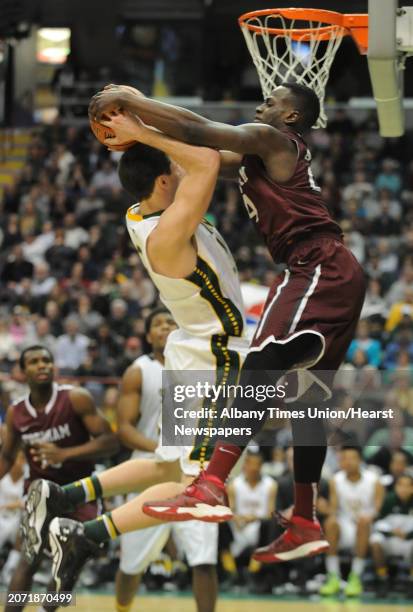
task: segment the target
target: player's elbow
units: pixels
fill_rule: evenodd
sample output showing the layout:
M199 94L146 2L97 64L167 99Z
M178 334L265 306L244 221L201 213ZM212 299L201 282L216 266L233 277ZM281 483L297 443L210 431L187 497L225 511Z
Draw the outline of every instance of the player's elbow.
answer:
M218 176L220 168L221 162L221 158L219 152L215 150L206 147L198 148L197 157L197 165L199 170L208 174Z

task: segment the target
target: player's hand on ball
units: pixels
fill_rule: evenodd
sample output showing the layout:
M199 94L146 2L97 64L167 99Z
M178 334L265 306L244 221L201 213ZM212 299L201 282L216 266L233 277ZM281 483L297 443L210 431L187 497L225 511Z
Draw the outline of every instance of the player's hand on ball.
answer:
M88 112L91 119L99 121L101 120L103 114L109 111L127 110L129 106L136 97L143 97L142 93L129 86L122 86L110 85L93 96L90 102Z
M106 120L101 120L102 125L112 129L115 133L115 137L107 138L104 143L106 145L110 148L111 145L120 145L133 139L138 140L142 137L147 127L137 116L126 112L118 112L112 111Z
M127 85L123 85L109 84L104 87L104 91L118 89L130 92L131 93L136 96L141 97L146 97L141 91L136 88Z
M52 443L46 442L36 442L33 446L30 451L35 461L41 463L46 466L51 465L58 464L63 462L67 459L66 449L59 447Z

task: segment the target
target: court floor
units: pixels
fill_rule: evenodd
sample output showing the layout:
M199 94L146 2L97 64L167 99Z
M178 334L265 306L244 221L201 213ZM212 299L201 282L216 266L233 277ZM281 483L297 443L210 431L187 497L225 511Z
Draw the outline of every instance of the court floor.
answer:
M413 604L393 603L387 602L370 604L362 601L350 601L342 602L330 600L313 602L300 600L290 601L284 601L274 598L246 598L221 598L218 603L216 612L270 612L320 612L413 612ZM191 597L179 597L171 595L153 596L147 596L143 595L135 599L131 612L158 612L163 609L172 612L195 612L195 604ZM78 594L75 607L71 609L75 612L113 612L115 608L113 595Z

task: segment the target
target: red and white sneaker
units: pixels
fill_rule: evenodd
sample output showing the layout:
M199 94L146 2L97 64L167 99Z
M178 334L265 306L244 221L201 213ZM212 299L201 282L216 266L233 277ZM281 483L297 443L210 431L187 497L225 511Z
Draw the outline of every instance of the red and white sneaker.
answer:
M208 476L202 472L181 494L173 498L151 502L145 502L143 505L143 512L149 516L168 521L185 521L197 519L206 522L221 522L229 520L234 516L230 508L227 495L224 484L217 478L213 476Z
M275 563L289 561L304 557L310 557L325 552L329 549L329 544L325 537L320 525L317 521L311 521L300 516L293 516L290 520L281 517L280 522L286 529L284 533L278 538L267 546L256 549L252 556L254 560L264 563Z

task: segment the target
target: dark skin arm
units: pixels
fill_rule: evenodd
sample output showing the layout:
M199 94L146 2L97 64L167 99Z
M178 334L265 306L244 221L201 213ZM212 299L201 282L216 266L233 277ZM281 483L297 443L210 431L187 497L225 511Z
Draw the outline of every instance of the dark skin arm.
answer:
M226 151L220 150L220 165L219 178L229 180L238 180L238 172L241 165L242 159L242 154L236 153L230 151Z
M89 113L91 117L101 120L103 114L109 109L125 109L138 116L146 123L156 128L174 139L194 145L199 145L241 154L254 154L261 157L268 173L276 181L284 182L289 180L294 173L297 156L295 144L280 131L269 125L261 123L254 123L237 126L228 125L206 119L188 110L147 98L129 88L125 88L121 86L109 86L93 97L89 107Z
M12 467L14 463L21 444L21 440L20 436L14 427L12 418L13 414L13 409L11 406L7 412L3 441L0 454L0 479L6 475Z
M115 434L111 432L109 423L96 407L93 399L89 392L83 389L77 387L70 391L70 397L74 410L81 419L91 437L89 441L83 444L76 446L62 448L53 443L45 442L37 443L32 450L35 460L44 462L51 465L61 463L68 460L77 461L107 457L113 455L118 451L119 447L118 441Z
M138 430L136 426L140 418L140 407L142 383L142 376L141 369L137 366L131 365L123 375L121 391L117 407L118 437L121 443L129 449L153 452L157 446L157 442L147 437Z

